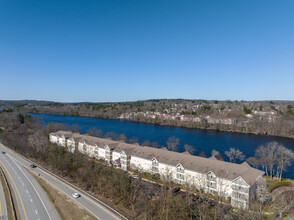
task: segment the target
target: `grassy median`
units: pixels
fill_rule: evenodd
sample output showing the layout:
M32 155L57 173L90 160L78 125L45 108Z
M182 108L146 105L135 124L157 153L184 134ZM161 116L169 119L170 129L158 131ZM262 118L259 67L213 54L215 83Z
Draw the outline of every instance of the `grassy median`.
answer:
M11 198L12 195L15 202L17 200L14 197L13 192L11 196L10 193L7 183L5 178L3 175L2 170L1 168L0 173L0 178L2 186L4 193L5 200L6 204L7 212L7 219L15 219L15 215L20 216L16 203L14 204L15 206L16 212L14 215L14 212L13 206Z
M72 198L70 198L64 193L57 189L47 182L41 177L38 176L34 173L29 170L28 170L30 173L37 181L44 190L52 203L59 214L62 220L92 220L97 219L88 214L88 213L85 209L81 208L78 204L76 204Z

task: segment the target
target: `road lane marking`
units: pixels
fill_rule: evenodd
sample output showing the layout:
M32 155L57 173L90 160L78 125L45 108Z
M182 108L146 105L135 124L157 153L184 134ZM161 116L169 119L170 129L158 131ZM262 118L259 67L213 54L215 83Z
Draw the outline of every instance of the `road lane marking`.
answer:
M39 194L34 186L27 176L19 166L17 163L17 161L13 158L11 158L8 154L8 156L16 165L27 179L31 185L38 196L43 206L46 211L49 218L51 220L51 216L50 216L48 211ZM30 198L30 195L29 196Z
M87 208L79 202L71 197L71 195L65 192L60 188L56 185L52 183L44 178L45 180L52 184L58 189L66 195L72 200L77 203L85 209L95 217L99 220L101 220L100 218ZM109 212L106 208L102 206L97 203L94 202L94 201L87 197L87 194L84 198L96 206L97 206L108 213L115 218L118 219L113 213ZM54 178L58 181L60 181L60 184L64 186L69 188L71 191L75 191L75 189L71 186L70 186L62 181L61 181L57 178L53 176L51 176L46 172L45 172L41 169L42 172L50 178L54 179ZM18 162L24 166L26 166L25 165L18 161L16 162ZM15 160L17 159L13 158L11 158Z
M12 178L10 174L2 162L1 160L0 162L5 170L9 176L17 192L19 198L21 202L22 208L24 212L25 215L25 219L27 220L27 215L24 207L23 202L21 198L17 187L16 186L16 185Z
M50 178L56 179L58 181L63 185L66 187L68 187L72 190L74 191L76 187L79 191L82 191L85 196L84 198L89 201L96 206L97 206L103 210L108 213L115 218L118 219L115 215L104 207L105 206L112 210L119 215L125 219L127 219L115 210L96 198L90 195L72 184L71 184L64 180L60 180L60 177L43 168L40 166L38 167L41 167L40 170L42 172ZM26 165L20 161L17 160L22 160L26 162L24 163L33 163L33 162L26 158L22 156L10 149L4 146L7 150L11 151L12 155L8 155L10 159L12 159L18 163L25 167L29 166L30 165ZM77 201L68 196L71 199L83 207L95 217L100 220L102 220L87 208ZM58 189L67 195L69 195L63 191L58 187L49 181L44 178L47 181L52 184ZM96 200L98 202L93 201L92 199ZM92 198L88 198L89 195ZM102 205L98 203L102 203L104 205ZM65 181L66 183L62 182Z

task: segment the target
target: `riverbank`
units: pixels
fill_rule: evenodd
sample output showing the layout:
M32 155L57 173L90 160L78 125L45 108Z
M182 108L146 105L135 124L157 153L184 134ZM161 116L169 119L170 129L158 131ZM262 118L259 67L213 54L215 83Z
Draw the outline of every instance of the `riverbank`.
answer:
M94 118L101 119L114 120L127 121L139 123L150 124L160 126L164 126L175 127L193 129L208 130L220 132L236 133L241 134L247 134L258 135L275 137L284 138L294 139L294 132L292 136L289 136L272 134L265 132L260 132L248 131L248 129L244 128L240 128L236 126L231 125L233 126L226 125L220 126L219 124L206 127L200 126L199 124L195 123L184 123L186 122L177 123L177 121L165 120L167 121L159 121L153 120L155 121L146 120L126 119L122 119L118 117L110 117L108 116L104 117L103 115L92 117L94 116L87 116L72 114L66 114L46 112L46 111L37 113L33 111L32 112L28 112L26 113L41 114L57 115L68 116L80 117L89 118Z
M294 138L294 102L288 101L239 101L203 100L171 99L160 99L156 100L143 100L132 102L117 102L99 103L89 102L69 103L30 101L0 101L0 107L5 111L24 112L89 117L104 119L122 119L135 122L146 123L157 125L181 127L182 128L191 128L249 134L266 135L276 137Z

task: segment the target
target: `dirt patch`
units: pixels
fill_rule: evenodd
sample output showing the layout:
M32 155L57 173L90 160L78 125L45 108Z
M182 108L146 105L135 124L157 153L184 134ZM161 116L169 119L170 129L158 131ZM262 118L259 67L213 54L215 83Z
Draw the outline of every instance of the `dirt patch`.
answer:
M38 176L31 172L30 172L37 181L45 191L62 219L65 220L92 220L97 219L92 216L84 209L77 204L76 204L72 198L70 198L65 194L54 187L50 184L46 182L43 178Z

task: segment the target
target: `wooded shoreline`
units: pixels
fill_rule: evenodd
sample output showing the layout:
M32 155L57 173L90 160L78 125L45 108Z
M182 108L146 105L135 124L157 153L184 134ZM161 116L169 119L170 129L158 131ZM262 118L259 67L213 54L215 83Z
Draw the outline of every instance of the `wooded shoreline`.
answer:
M191 129L208 130L210 130L220 132L232 133L247 134L262 136L267 136L283 138L294 139L294 136L287 136L279 135L267 134L263 133L251 132L231 130L221 129L222 128L217 129L212 127L206 128L199 127L195 126L188 126L184 124L182 125L176 125L172 123L168 123L162 122L163 123L148 121L141 121L129 119L114 118L106 117L101 116L101 117L84 116L80 115L68 114L55 113L45 112L39 112L36 114L47 114L52 115L71 116L85 118L94 118L112 120L116 120L132 122L138 123L151 124L160 126L175 127ZM31 113L33 114L37 112L25 112L27 113Z

